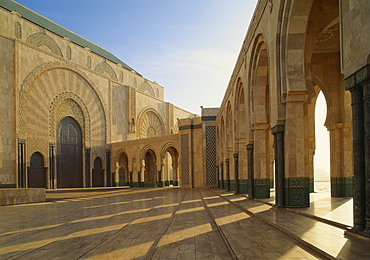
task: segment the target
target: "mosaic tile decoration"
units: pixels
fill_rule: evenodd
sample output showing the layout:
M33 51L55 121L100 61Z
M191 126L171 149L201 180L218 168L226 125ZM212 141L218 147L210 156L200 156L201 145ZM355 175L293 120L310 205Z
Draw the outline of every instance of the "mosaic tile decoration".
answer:
M184 185L190 185L189 166L189 154L188 156L189 150L189 135L187 134L182 134L181 137L181 184Z
M270 198L270 183L271 179L254 179L254 197L258 199L266 198Z
M14 27L14 34L16 38L21 39L22 37L22 30L21 26L19 22L15 22Z
M217 185L217 178L216 174L217 170L216 161L216 127L214 126L206 126L206 179L206 185L208 186Z
M105 74L105 73L113 80L118 81L117 75L116 74L114 70L109 64L105 62L100 62L102 63L97 64L94 70L99 73L101 74Z
M331 196L336 197L352 197L353 195L353 177L331 177Z
M307 177L301 177L299 178L286 178L285 181L285 196L286 206L289 207L308 207L310 203L309 196L309 178Z
M30 35L29 35L26 40L26 42L33 45L37 47L44 46L48 48L52 53L58 56L63 57L62 53L57 43L49 36L43 33L35 33Z

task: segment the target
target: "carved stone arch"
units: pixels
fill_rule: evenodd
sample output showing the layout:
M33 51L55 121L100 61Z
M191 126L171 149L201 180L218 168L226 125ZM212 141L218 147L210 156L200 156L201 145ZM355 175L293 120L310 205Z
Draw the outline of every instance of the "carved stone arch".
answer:
M267 47L264 36L260 33L256 38L254 44L252 55L251 64L249 74L250 75L249 92L250 117L251 125L253 126L257 123L265 124L269 122L270 107L269 102L269 60Z
M233 144L233 113L231 103L229 100L227 105L226 120L226 153L230 147L231 148Z
M155 93L152 86L146 81L142 82L139 86L138 91L142 92L151 96L156 97L155 94Z
M166 153L167 152L168 152L172 155L170 156L178 156L178 150L179 152L178 146L171 142L166 143L162 148L161 153L161 158L165 158L164 157Z
M44 73L57 71L58 69L70 71L80 76L82 81L92 90L92 94L95 95L100 105L99 110L102 115L104 122L103 122L105 130L105 138L109 143L110 135L110 129L106 123L108 119L105 110L104 106L103 99L100 94L96 91L96 87L94 83L90 80L86 74L81 71L76 67L69 63L59 62L50 62L42 64L31 71L25 78L21 86L19 97L19 123L20 133L24 133L26 123L25 118L26 108L26 104L29 98L25 98L29 92L35 81L39 79ZM70 98L76 102L81 108L86 119L91 118L88 112L87 106L75 93L71 92L59 92L60 97ZM57 105L59 103L54 101L50 103L50 101L57 98L53 96L48 100L43 103L47 103L48 108L45 114L51 111L52 107L51 104ZM90 122L85 122L87 132L90 131ZM41 99L50 94L51 91L47 91L46 95L39 95ZM47 127L50 131L50 127L55 127L48 125ZM48 86L48 88L52 88L54 86Z
M139 154L140 161L141 161L145 159L145 155L149 150L153 150L155 153L155 148L151 145L147 144L149 145L145 145L140 151L140 156Z
M285 4L280 15L282 24L280 32L281 36L280 41L280 60L278 60L280 67L282 77L281 80L283 95L284 96L291 91L298 92L306 92L305 65L305 44L306 32L313 1L314 0L300 1L288 0L283 4Z
M164 134L164 125L162 120L159 114L153 109L145 109L140 113L138 125L139 127L139 137L142 138L146 138L165 135Z
M240 77L237 81L235 99L234 103L235 107L234 110L235 118L234 122L235 134L235 141L239 143L239 140L247 138L246 137L246 131L247 127L246 112L247 114L246 108L245 95L244 86L241 80L241 78Z
M49 137L55 137L56 129L57 125L63 117L69 116L73 117L79 124L85 136L86 144L90 144L91 138L91 127L90 116L87 108L85 103L74 93L70 92L62 93L56 97L54 99L51 103L49 113Z
M26 42L31 44L37 47L45 46L46 47L54 54L58 56L63 57L61 50L56 42L49 36L43 33L35 33L30 35L29 35L26 40Z
M98 64L95 66L94 72L95 71L99 73L102 74L106 73L112 80L117 81L119 81L118 80L117 76L114 70L109 64L105 62L102 62Z

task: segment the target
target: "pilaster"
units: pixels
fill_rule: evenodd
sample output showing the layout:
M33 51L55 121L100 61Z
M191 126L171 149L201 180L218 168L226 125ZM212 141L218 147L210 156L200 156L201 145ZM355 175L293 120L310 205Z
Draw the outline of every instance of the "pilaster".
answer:
M346 90L351 91L352 111L352 119L353 141L353 161L354 167L353 190L353 203L354 225L352 229L353 232L362 232L365 230L366 220L365 222L366 214L366 196L365 173L365 148L364 141L365 143L364 132L364 113L363 90L357 79L356 80L357 72L346 79Z
M239 194L239 170L238 153L234 153L233 155L234 159L234 170L235 186L235 194Z
M250 198L254 198L254 172L253 155L254 145L253 143L246 145L246 148L248 152L248 197Z
M271 129L274 136L275 168L275 207L286 207L285 198L285 169L284 146L284 132L285 128L284 125L277 125Z

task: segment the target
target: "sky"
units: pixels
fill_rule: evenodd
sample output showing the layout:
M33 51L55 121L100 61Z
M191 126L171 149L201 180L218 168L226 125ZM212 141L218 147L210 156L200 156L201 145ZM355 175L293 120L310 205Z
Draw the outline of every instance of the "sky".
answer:
M166 101L171 103L190 112L200 115L200 106L209 107L219 107L222 101L253 14L257 0L103 0L17 0L17 2L107 50L149 80L158 82L164 88ZM326 112L316 114L316 139L315 168L329 172L329 146L328 133L323 125L325 121ZM319 102L322 109L326 109L325 99Z
M104 0L15 0L19 3L73 32L109 51L132 68L149 80L158 82L164 88L166 101L193 113L200 115L200 106L209 107L219 107L222 101L256 5L257 0Z

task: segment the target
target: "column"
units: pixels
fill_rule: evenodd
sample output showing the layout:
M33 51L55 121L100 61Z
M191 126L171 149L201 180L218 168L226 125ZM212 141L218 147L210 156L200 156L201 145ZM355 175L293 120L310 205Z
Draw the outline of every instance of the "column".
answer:
M217 188L220 188L220 180L219 169L219 165L216 165L216 172L217 184Z
M221 171L221 188L224 189L225 189L224 180L224 167L223 162L220 163Z
M365 220L366 214L366 208L365 171L365 161L364 128L364 115L363 92L362 87L355 82L355 75L354 75L346 80L346 89L351 92L352 110L352 119L353 141L353 160L354 168L353 191L353 203L354 225L352 231L356 232L360 232L364 231L366 222Z
M225 160L226 164L226 170L227 186L227 191L230 191L230 170L229 159L227 159Z
M159 171L158 169L158 187L163 187L162 178L162 176L163 165L160 167L162 167Z
M172 185L175 186L179 186L178 170L178 166L177 165L173 165L173 180Z
M365 168L366 190L366 228L365 233L370 234L370 64L365 69L366 73L363 73L367 76L362 80L363 95L364 109L364 134L365 154L364 158L365 164Z
M85 184L86 186L84 187L91 187L91 179L90 181L91 173L91 167L90 169L91 163L91 159L90 155L91 151L91 148L85 148Z
M107 186L110 187L112 183L110 182L112 182L111 173L111 151L110 149L106 149L106 174Z
M18 139L18 188L26 188L26 170L25 151L25 140L23 139Z
M234 170L235 186L235 194L239 194L239 168L238 164L239 166L238 157L238 153L234 153L233 155L234 159Z
M278 207L285 207L285 186L284 182L285 178L285 171L284 148L284 125L276 125L276 126L272 128L272 133L274 136L274 142L275 164L275 206Z
M248 153L248 197L252 199L254 198L254 171L253 156L254 144L249 144L246 146Z
M55 144L53 143L49 143L49 179L49 185L50 189L52 189L56 188L55 182L56 178L55 173Z

